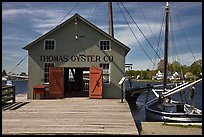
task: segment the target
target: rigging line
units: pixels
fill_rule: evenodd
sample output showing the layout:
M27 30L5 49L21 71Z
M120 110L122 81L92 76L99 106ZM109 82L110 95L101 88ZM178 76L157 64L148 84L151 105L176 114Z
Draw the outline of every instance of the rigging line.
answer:
M14 68L9 72L8 73L8 74L12 73L15 68L19 65L20 65L21 61L22 63L23 61L28 55L26 55Z
M131 28L128 22L121 9L121 6L120 8L118 1L117 3L119 8L121 13L122 13L123 16L125 20L128 25L128 26L135 38L139 44L143 51L152 63L156 66L155 64L149 56L140 43L135 34Z
M93 13L91 17L91 13L93 9L91 7L91 10L90 8L87 16L88 17L86 18L91 20L93 15ZM96 5L99 3L95 2Z
M79 2L78 1L75 5L64 17L56 26L58 26L66 17L67 16L78 6Z
M160 47L161 50L161 47L159 45L159 41L160 39L158 41L157 41L156 37L151 28L147 20L146 16L145 16L143 11L140 5L139 6L139 2L137 5L141 11L142 14L147 24L149 29L150 29L152 35L156 43L158 43L156 51L158 54L159 47ZM156 55L155 57L155 65L156 63ZM160 35L159 37L160 38Z
M128 14L135 24L141 33L144 37L145 39L154 51L158 57L162 60L161 58L155 50L152 45L146 37L142 31L139 27L138 25L134 20L126 8L123 4L121 1L121 3L122 5Z
M172 21L171 14L169 14L170 26L170 34L172 41L171 39L171 44L169 45L172 45L172 64L173 62L174 61L178 60L176 59L177 51L178 51L176 47L175 41L173 33ZM173 66L173 71L175 71L175 69Z
M162 30L164 22L164 16L161 17L163 17L162 20L162 24L160 30L159 38L157 46L157 52L159 52L159 48L160 49L162 53L163 54L164 54L162 50L161 50L160 43L162 32ZM156 58L157 56L155 54L155 65L156 63Z
M97 9L99 5L99 2L97 2L96 7L95 7L92 15L91 20L93 20L94 23L98 12ZM94 16L95 14L95 18ZM94 21L93 19L94 17Z
M181 63L180 65L180 62L179 65L179 66L181 73L182 78L183 80L183 75L182 66L181 65L182 63L182 58L181 60L179 56L178 56L178 52L176 51L178 51L175 40L173 28L172 23L173 25L171 15L170 13L170 29L171 27L170 31L171 29L172 41L172 42L173 47L175 44L175 48L172 49L176 52L172 52L175 53L177 55L177 59L179 63L180 61ZM176 56L175 55L175 57L176 57ZM176 60L176 59L175 58L175 60ZM174 69L174 71L175 71L175 70Z
M179 23L179 24L181 28L181 30L183 34L185 39L186 39L187 43L187 44L189 47L191 52L195 62L196 60L196 59L193 53L193 51L187 38L182 26L179 18L177 12L175 8L173 8L175 12L175 14Z
M145 16L143 11L140 5L138 4L140 3L136 4L139 8L140 9L143 16L150 30L155 41L156 43L157 41L157 40L154 33L153 32L148 22L146 17Z

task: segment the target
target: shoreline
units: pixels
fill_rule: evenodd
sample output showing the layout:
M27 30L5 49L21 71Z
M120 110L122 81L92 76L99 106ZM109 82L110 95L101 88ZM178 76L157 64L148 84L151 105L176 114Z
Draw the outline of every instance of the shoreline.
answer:
M154 80L142 79L138 80L134 79L132 79L132 81L139 82L164 82L161 80ZM185 82L195 82L192 80L185 80ZM183 80L176 80L178 81L174 81L177 82L183 82ZM169 82L174 82L172 81L166 81Z

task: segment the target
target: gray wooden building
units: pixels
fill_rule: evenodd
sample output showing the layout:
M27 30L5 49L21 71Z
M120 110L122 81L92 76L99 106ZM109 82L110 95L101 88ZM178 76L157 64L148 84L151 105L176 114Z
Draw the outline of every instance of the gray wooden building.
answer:
M26 46L22 48L28 51L28 99L33 98L33 91L35 86L42 85L46 86L45 98L60 98L78 96L88 96L91 98L121 98L121 91L120 86L118 83L125 73L125 57L129 51L131 49L120 42L79 15L76 14L50 31Z

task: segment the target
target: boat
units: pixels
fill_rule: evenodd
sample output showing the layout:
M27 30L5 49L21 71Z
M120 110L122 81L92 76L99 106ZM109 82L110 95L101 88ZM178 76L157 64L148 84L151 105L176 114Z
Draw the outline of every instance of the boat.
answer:
M9 86L13 85L12 80L7 80L6 85Z
M202 122L202 110L201 110L197 108L192 104L188 104L188 103L181 100L178 100L172 99L171 95L173 95L180 92L185 92L185 90L190 89L191 96L192 100L194 95L195 90L194 85L200 82L202 82L202 78L197 80L193 82L181 82L174 86L168 87L167 84L167 77L168 49L168 20L170 9L170 8L168 1L165 8L166 12L166 21L165 34L164 55L164 72L163 81L161 87L163 88L157 88L160 87L156 85L150 90L154 93L155 97L151 100L150 100L145 104L145 108L146 120L149 121L158 121L179 122Z
M152 85L148 84L146 86L142 87L130 87L125 89L125 98L128 103L132 106L136 105L136 103L139 97L142 93L152 91L150 90L154 87Z

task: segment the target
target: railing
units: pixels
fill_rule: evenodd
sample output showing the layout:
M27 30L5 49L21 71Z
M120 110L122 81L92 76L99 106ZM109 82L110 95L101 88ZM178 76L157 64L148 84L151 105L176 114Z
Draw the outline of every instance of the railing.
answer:
M6 86L2 87L2 104L7 102L8 101L13 100L11 101L15 102L15 85L10 85L12 86Z

